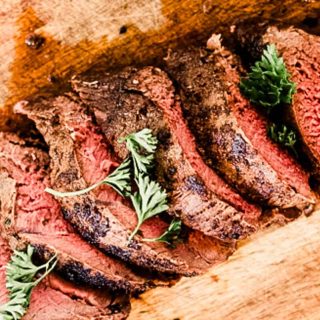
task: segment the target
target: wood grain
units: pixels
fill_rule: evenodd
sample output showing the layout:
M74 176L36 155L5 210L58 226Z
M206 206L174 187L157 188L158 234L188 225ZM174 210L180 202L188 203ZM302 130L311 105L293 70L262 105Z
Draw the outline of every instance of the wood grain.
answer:
M5 124L13 104L18 101L40 92L44 93L59 91L71 75L85 70L97 63L106 68L117 67L133 63L150 62L154 58L164 54L167 48L204 40L213 32L222 32L228 29L231 24L250 18L257 18L261 21L269 21L278 23L299 23L307 16L315 16L320 9L320 2L316 0L285 0L281 1L259 0L179 0L89 0L2 0L0 10L0 111L0 126ZM37 49L27 46L25 42L30 35L41 35L45 43Z
M158 288L146 293L139 299L133 301L131 314L128 320L193 320L197 319L232 320L281 320L285 319L294 320L320 320L320 212L316 211L311 217L299 219L281 228L263 232L242 246L226 263L214 268L205 275L191 279L184 279L171 289Z

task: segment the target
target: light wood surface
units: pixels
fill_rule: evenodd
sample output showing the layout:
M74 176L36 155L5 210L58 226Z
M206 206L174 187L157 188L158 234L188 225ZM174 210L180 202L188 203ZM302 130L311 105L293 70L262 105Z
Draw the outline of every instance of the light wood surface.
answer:
M204 40L213 32L220 32L229 28L231 24L250 18L258 18L262 21L268 20L278 23L299 23L307 16L314 17L320 9L320 0L284 0L280 1L258 0L93 0L1 0L0 12L0 109L2 113L0 125L5 123L12 104L35 93L59 90L61 84L73 74L80 72L99 62L106 67L117 67L131 63L150 62L154 58L164 53L168 47ZM32 49L24 43L31 34L41 35L45 42L39 49ZM121 27L125 27L127 31L120 34Z
M281 228L262 232L240 247L228 261L214 268L205 275L190 279L184 279L170 289L158 288L146 293L132 303L132 310L129 320L194 320L198 319L210 320L320 320L320 212L316 211L311 217L299 219Z

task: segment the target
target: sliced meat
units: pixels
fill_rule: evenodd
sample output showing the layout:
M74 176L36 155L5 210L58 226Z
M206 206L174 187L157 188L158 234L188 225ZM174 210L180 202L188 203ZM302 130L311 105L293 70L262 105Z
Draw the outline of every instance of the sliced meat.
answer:
M287 68L291 75L291 80L297 84L297 92L294 96L291 108L291 115L290 119L299 131L306 151L310 158L314 166L315 173L320 177L320 108L320 37L308 34L301 30L293 28L283 30L279 30L275 27L270 27L262 37L262 44L274 43L279 53L283 58Z
M240 78L237 69L241 69L239 59L223 48L225 59L220 59L221 63L225 69L228 76L228 100L240 126L245 134L248 138L253 146L263 158L275 170L282 180L286 181L292 188L309 200L310 204L315 203L315 196L310 187L309 182L309 175L302 167L289 153L289 152L273 141L268 136L268 121L266 117L260 113L250 103L240 92L239 85ZM237 67L232 69L231 64ZM311 210L312 206L308 209Z
M152 278L146 274L146 279L133 271L122 262L107 256L83 240L75 233L70 225L63 219L58 202L50 195L43 191L49 182L48 171L49 159L46 153L34 147L27 147L23 141L13 134L0 133L0 190L1 212L0 218L2 233L9 241L13 248L23 248L28 242L37 248L37 253L43 258L50 258L50 255L56 252L59 259L58 268L63 275L78 283L84 283L97 287L107 287L113 290L136 291L143 291L149 286L153 286ZM15 210L4 210L10 203L15 203Z
M111 166L105 164L110 162L110 152L107 152L106 145L102 136L92 124L92 116L85 113L86 107L74 102L61 115L66 126L70 129L71 135L76 137L77 147L76 146L77 158L84 174L87 184L91 185L105 177L109 172L105 169ZM211 237L205 236L199 232L183 230L180 242L173 247L168 247L162 243L157 242L149 243L150 247L160 252L168 252L172 258L179 260L183 260L188 267L188 275L200 274L211 266L223 261L234 251L235 243L226 244ZM94 191L95 196L101 204L108 205L112 212L121 223L128 229L132 230L135 228L137 221L136 213L128 207L128 203L108 186L102 186ZM158 215L146 221L142 226L141 230L145 238L155 238L161 235L168 227L168 223L164 221ZM82 121L79 121L80 114Z
M231 87L229 77L234 78L234 74L230 67L225 68L228 63L220 54L210 54L205 50L198 48L191 48L187 51L180 51L172 53L165 59L168 71L181 87L182 104L184 113L199 145L199 150L210 166L218 170L222 176L242 194L252 200L258 202L262 205L298 212L309 212L312 208L314 199L306 182L306 176L296 164L293 170L297 170L299 179L303 181L306 192L301 193L283 177L283 173L278 172L277 164L272 166L265 157L268 151L259 151L266 146L260 142L268 144L266 137L257 137L261 132L261 122L254 133L251 124L252 118L257 122L252 112L245 116L241 109L243 105L233 83ZM281 150L276 150L281 154L277 155L282 157ZM288 154L283 156L288 160ZM271 146L268 150L275 150ZM294 163L290 159L288 163Z
M52 274L35 288L31 295L30 306L23 320L41 320L45 319L56 320L81 320L85 319L100 320L123 320L128 317L130 310L130 303L128 297L124 296L116 297L111 296L106 292L85 288L66 281L57 276Z
M111 169L116 167L117 163L111 158L106 146L91 121L79 104L66 97L57 98L44 100L30 104L21 103L17 108L26 113L36 124L50 148L51 161L51 176L53 188L60 191L71 191L83 189L88 185L83 177L87 177L86 168L102 168L106 176ZM114 190L109 187L102 187L103 199L99 199L100 195L96 195L92 192L78 197L65 197L60 199L65 218L72 224L85 239L107 253L118 257L124 261L149 269L161 272L190 275L190 271L185 262L172 256L164 244L158 244L159 249L157 250L140 241L138 236L128 244L130 231L124 224L128 217L135 216L134 212ZM86 157L93 161L89 166L82 167L86 162ZM124 217L120 222L120 216ZM86 135L88 139L83 140Z
M36 320L50 319L55 320L97 319L112 319L116 320L124 319L128 316L130 309L130 305L128 297L124 295L120 297L113 296L104 290L100 290L89 288L72 283L62 279L54 273L52 273L39 284L32 292L30 306L26 314L22 319L27 320L31 319ZM11 254L11 250L6 240L0 236L0 304L5 303L8 299L8 293L6 287L6 266L10 259ZM15 202L15 192L14 183L12 179L7 178L1 186L1 191L6 187L6 197L4 197L2 192L0 198L1 212L1 216L7 216L14 210Z
M195 148L194 139L187 128L182 117L179 102L175 96L173 85L164 72L156 68L148 67L140 70L128 68L118 74L109 74L86 76L82 79L73 81L73 87L79 94L81 99L93 109L98 123L101 127L107 139L121 159L126 159L127 151L124 145L118 142L119 138L145 128L150 128L158 138L159 144L156 154L156 171L157 179L170 194L170 212L180 218L185 224L194 229L202 231L207 235L216 237L225 241L243 238L255 230L259 209L249 204L236 194L203 163Z
M54 107L60 110L55 113L60 115L60 119L72 132L71 136L76 138L77 146L76 150L83 150L77 153L79 165L86 166L86 171L85 175L88 180L87 184L93 184L107 175L105 168L104 163L111 163L106 156L111 153L107 152L105 143L102 144L101 136L92 124L91 117L83 112L84 108L77 103L70 103L70 99L62 98L63 104L60 102ZM188 275L190 275L202 272L217 263L225 260L234 250L234 244L227 245L213 238L207 237L203 237L199 232L189 232L183 235L183 241L174 248L169 248L160 243L150 243L150 247L161 252L166 252L170 249L170 255L175 259L179 260L183 259L188 266ZM129 207L125 207L122 199L106 185L94 191L94 195L102 204L107 205L115 216L120 220L123 225L132 230L135 226L136 220L136 216ZM169 225L157 217L146 221L143 226L143 232L145 237L151 238L159 236ZM115 200L110 201L107 199L117 199L117 204ZM80 189L77 186L71 190ZM84 162L91 159L91 162ZM92 174L88 173L92 170ZM67 99L68 104L65 104ZM50 106L46 105L47 109Z

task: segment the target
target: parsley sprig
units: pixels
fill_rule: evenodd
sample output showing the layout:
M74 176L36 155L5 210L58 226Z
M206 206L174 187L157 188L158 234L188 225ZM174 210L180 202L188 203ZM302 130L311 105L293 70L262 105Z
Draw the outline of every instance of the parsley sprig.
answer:
M264 50L260 61L257 61L246 78L241 80L240 87L245 96L247 96L254 104L259 105L265 108L269 111L280 104L287 104L291 103L292 97L295 92L296 85L289 79L290 75L287 70L282 57L279 58L275 45L271 44Z
M109 175L104 179L84 189L76 191L68 192L60 192L50 188L46 188L45 191L57 197L73 197L82 195L87 193L93 190L101 185L106 184L110 186L120 194L120 195L125 196L131 193L131 181L130 174L131 160L132 159L128 158L123 162Z
M268 134L271 139L289 149L297 156L297 151L296 153L295 145L297 141L296 134L293 130L288 129L287 126L283 125L277 125L273 123L269 126L268 130Z
M167 230L160 236L156 238L144 238L143 241L148 242L156 242L154 241L160 242L164 242L168 244L171 244L178 240L178 237L181 231L181 221L179 220L172 220Z
M55 255L43 265L37 266L33 264L32 259L33 251L34 251L33 247L29 245L27 248L27 252L23 252L15 250L6 269L6 286L9 292L9 296L10 300L6 303L0 306L0 319L9 320L16 320L21 319L24 314L25 314L30 302L31 290L40 283L54 268L57 262ZM35 277L38 272L44 272L38 279L34 280Z

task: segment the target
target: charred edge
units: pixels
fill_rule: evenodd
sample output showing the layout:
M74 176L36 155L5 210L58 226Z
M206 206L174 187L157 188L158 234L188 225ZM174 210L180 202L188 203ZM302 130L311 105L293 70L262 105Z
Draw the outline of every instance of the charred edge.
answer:
M166 270L171 273L178 273L179 267L175 265L166 259L158 259L147 257L146 258L137 251L141 249L140 244L133 240L128 247L128 249L119 247L114 245L106 244L102 243L101 238L105 237L110 229L110 227L108 219L102 219L101 214L95 206L91 203L75 203L72 211L62 207L62 212L65 219L69 221L78 231L87 242L100 248L100 250L119 258L124 261L130 263L135 259L135 263L143 267L144 266L151 268L155 270L159 269ZM73 220L79 220L83 222L81 227ZM132 250L133 248L136 252L133 258L134 251Z
M48 260L52 257L53 257L54 253L52 252L55 250L51 250L44 245L36 244L32 243L30 244L34 247L34 251L36 259L37 259L41 261Z
M229 238L235 240L237 240L242 237L252 233L256 231L257 230L253 227L248 225L243 225L242 221L232 221L232 226L229 234Z
M131 292L140 293L146 290L148 285L147 283L144 285L138 286L134 286L125 280L116 280L118 281L111 280L104 276L102 273L93 271L89 268L84 267L80 262L76 261L70 261L63 263L58 263L57 268L57 272L64 278L79 285L86 285L94 287L98 289L107 288L113 292L121 292L127 294ZM42 261L50 259L53 255L52 250L48 249L45 245L32 244L35 249L36 258Z
M80 262L68 262L59 269L59 273L66 277L71 281L77 284L83 285L87 285L92 286L99 289L106 288L110 289L112 291L120 291L127 294L128 293L135 289L128 281L122 280L114 281L109 279L99 272L94 272L89 268L84 267Z
M95 242L99 238L105 237L110 229L109 219L102 216L98 209L93 203L89 202L90 203L75 203L72 211L68 213L76 216L87 225L90 226L91 232L94 236Z
M161 147L165 149L165 150L168 149L171 143L171 133L168 129L162 128L158 131L157 138Z
M131 266L129 267L135 268L138 264L140 269L141 269L139 273L144 275L146 271L149 274L157 274L157 270L161 269L167 271L161 271L167 277L174 275L175 277L179 272L179 266L174 266L168 261L163 259L159 260L153 259L148 257L146 258L142 255L138 256L135 261L137 262L135 263L132 262L132 255L130 251L124 250L118 247L114 246L108 246L108 248L104 248L103 251L116 257L117 257L126 262ZM150 273L149 268L155 271Z
M129 313L131 309L131 306L129 298L124 300L123 301L122 297L117 296L113 296L111 301L107 308L110 312L109 316L110 315L114 315L124 313ZM119 302L119 297L120 299L121 302ZM126 318L126 316L122 318Z
M90 204L85 204L75 203L72 210L62 207L62 213L65 219L79 232L83 239L87 241L88 243L97 247L102 251L107 254L117 257L126 262L131 262L131 252L120 247L112 245L104 244L101 242L101 238L105 237L110 228L108 222L103 226L100 221L101 219L101 214ZM78 219L85 222L80 228L77 222ZM88 225L88 227L84 226Z
M116 257L118 257L122 260L130 263L131 259L131 254L129 251L117 246L111 245L104 245L102 246L100 238L107 234L105 232L95 233L95 230L91 230L82 228L79 228L79 225L73 221L73 216L77 214L76 212L79 212L80 204L76 203L73 208L76 208L76 211L65 209L67 208L62 208L62 212L65 219L69 221L74 228L78 230L82 237L90 244L97 246L101 250L107 254L110 254ZM131 244L132 248L135 244ZM136 242L133 239L132 243ZM83 215L83 212L80 214Z
M73 210L65 209L67 208L62 208L61 210L64 218L79 232L83 239L87 241L90 244L99 247L100 241L98 234L95 234L95 232L84 227L85 226L79 227L79 225L76 220L75 222L74 216L75 214Z
M267 24L260 25L256 20L254 23L253 21L254 31L251 26L248 28L249 24L247 22L239 25L236 29L234 36L236 44L235 47L235 51L241 58L245 66L248 67L260 58L266 46L263 42L262 36L265 32L267 28Z
M110 309L111 314L117 314L121 313L124 307L125 307L127 306L119 303L115 303L108 306L109 311Z
M77 213L85 220L87 220L90 225L93 229L97 237L105 237L110 229L109 219L107 218L103 218L101 214L96 206L92 206L92 204L85 204L82 209Z

